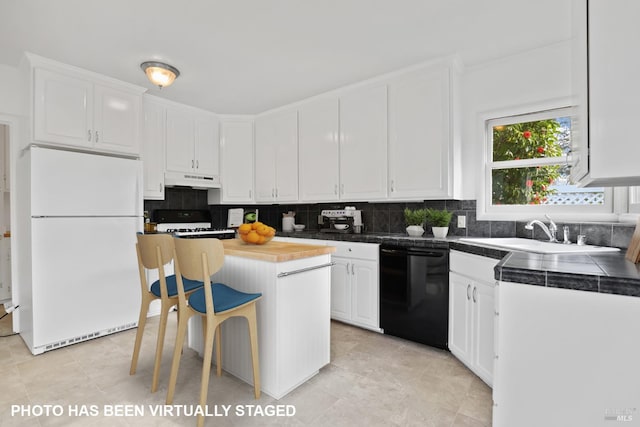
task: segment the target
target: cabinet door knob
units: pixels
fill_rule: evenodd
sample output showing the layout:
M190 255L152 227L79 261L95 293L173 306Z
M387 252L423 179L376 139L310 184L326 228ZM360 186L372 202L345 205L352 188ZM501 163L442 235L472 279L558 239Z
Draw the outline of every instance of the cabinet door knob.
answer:
M159 183L159 191L162 192L163 184L161 183Z
M192 158L192 166L191 166L193 170L194 166L194 161Z
M86 131L88 132L88 137L87 141L91 141L91 136L92 138L91 131L91 130Z
M469 300L471 299L470 292L471 284L468 284L467 287L466 296L467 294L467 299Z
M97 131L95 131L95 141L96 143L99 142L99 132Z
M334 187L334 194L337 195L338 193L338 184L335 184Z
M249 199L253 198L252 197L252 191L253 190L249 189Z
M477 287L474 287L473 292L473 302L476 303L477 301Z
M391 180L391 184L390 188L391 192L394 192L395 190L394 184L394 180Z
M199 169L199 160L196 160L196 169Z

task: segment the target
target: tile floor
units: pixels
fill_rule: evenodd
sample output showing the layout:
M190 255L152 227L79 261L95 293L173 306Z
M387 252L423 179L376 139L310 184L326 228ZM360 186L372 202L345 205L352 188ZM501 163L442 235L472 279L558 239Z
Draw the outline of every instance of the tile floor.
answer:
M234 409L241 405L293 405L296 414L291 417L261 417L237 416L232 408L229 416L207 417L205 426L260 426L264 425L313 426L420 426L472 427L491 425L491 389L447 352L338 323L332 322L331 363L322 369L319 374L279 401L263 394L259 401L253 400L252 387L228 375L211 377L208 398L210 406L232 405ZM164 355L159 391L151 395L150 388L157 318L150 319L145 333L137 374L130 377L129 368L135 329L34 356L30 354L19 336L0 337L0 426L195 426L195 416L152 416L148 407L164 404L171 354L171 342L175 334L175 313L172 313ZM184 349L174 405L194 405L199 395L201 360L193 350ZM20 416L11 414L12 405L60 405L64 412L62 416ZM135 405L146 410L144 416L105 416L105 409L113 405ZM69 405L82 409L98 408L98 416L69 416ZM10 315L0 322L0 336L10 333Z

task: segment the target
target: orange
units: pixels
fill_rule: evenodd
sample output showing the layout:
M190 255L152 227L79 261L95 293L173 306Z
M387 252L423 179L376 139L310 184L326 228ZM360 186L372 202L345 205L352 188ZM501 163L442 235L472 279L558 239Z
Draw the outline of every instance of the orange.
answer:
M259 235L259 238L257 242L255 243L260 244L264 244L266 239L265 236L261 235Z
M265 225L260 225L256 230L259 235L263 236L267 236L269 232L269 227Z
M247 234L246 235L246 241L249 243L257 243L260 237L258 234L254 229Z
M241 224L238 228L238 232L241 234L247 234L252 228L251 224Z
M258 221L255 222L251 224L252 230L257 230L258 227L263 225L264 224Z
M268 227L268 232L267 236L269 237L273 237L275 234L275 229L272 227Z

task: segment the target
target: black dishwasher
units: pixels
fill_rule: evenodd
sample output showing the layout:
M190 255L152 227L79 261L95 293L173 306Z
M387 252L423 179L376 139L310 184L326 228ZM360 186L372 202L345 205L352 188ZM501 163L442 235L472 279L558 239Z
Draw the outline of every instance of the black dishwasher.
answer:
M392 246L383 244L380 248L380 325L384 333L447 350L448 334L449 266L448 257L448 249Z

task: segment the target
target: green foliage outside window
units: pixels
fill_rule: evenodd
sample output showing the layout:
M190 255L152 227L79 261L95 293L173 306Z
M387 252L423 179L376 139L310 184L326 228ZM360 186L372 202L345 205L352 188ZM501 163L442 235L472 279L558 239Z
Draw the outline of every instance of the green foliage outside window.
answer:
M493 161L507 161L542 158L547 157L561 157L568 144L568 130L562 126L559 120L549 119L493 127ZM541 204L546 202L548 196L555 192L549 187L561 174L560 170L563 165L543 165L531 167L496 169L492 170L492 200L494 205L508 205Z

